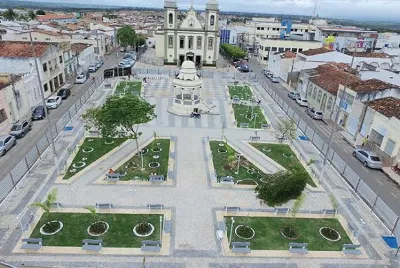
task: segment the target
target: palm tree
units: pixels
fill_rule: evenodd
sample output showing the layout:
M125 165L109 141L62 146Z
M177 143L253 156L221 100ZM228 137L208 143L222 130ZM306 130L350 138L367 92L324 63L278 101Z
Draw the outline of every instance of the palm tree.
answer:
M93 206L85 206L84 209L88 210L92 215L94 219L95 222L97 219L97 215L96 208Z
M30 10L28 13L28 18L31 20L35 20L37 17L36 13L34 11Z
M47 196L47 198L42 202L36 202L31 205L40 208L46 212L49 219L50 215L50 211L53 204L57 199L57 189L53 189Z
M28 17L23 14L21 14L18 16L18 20L21 21L28 21Z
M3 12L3 17L7 20L13 21L14 20L17 18L17 15L13 9L10 8L8 9L7 10Z

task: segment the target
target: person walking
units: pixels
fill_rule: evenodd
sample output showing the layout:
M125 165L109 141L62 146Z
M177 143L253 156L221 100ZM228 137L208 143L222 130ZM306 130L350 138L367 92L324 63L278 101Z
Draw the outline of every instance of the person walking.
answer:
M117 51L116 56L117 59L119 57L119 53Z

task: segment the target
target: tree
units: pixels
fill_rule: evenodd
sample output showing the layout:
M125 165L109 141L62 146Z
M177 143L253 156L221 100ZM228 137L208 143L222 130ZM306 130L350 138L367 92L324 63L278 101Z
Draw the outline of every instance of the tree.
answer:
M45 212L47 213L47 216L49 219L51 211L50 213L50 211L54 202L57 200L57 190L55 187L47 196L45 200L42 202L36 202L31 205L40 208Z
M121 96L112 96L108 97L104 105L100 107L88 109L83 116L84 120L96 128L103 137L111 137L120 136L122 132L126 133L126 136L135 139L138 152L140 151L138 142L138 138L140 134L139 129L139 125L149 122L157 116L154 111L155 105L150 104L140 97L130 94Z
M144 36L140 35L139 35L137 39L137 46L141 46L145 44L146 44L146 38Z
M243 50L240 48L234 45L228 44L222 44L221 47L226 54L230 57L234 59L240 59L246 57L247 53Z
M3 12L3 17L7 20L8 20L12 21L16 19L18 15L17 14L13 9L10 8L8 9L7 10Z
M122 28L118 29L116 37L121 46L126 47L135 45L137 38L137 36L134 30L131 26L123 26Z
M333 194L330 194L329 196L331 204L333 209L337 211L337 210L339 206L338 202L336 198Z
M23 14L19 14L18 16L18 20L21 21L28 21L28 17Z
M305 195L304 194L300 194L295 201L291 209L291 213L293 218L294 218L300 209L300 208L304 203L305 199Z
M282 142L284 138L290 139L294 139L296 135L297 128L294 121L291 119L284 119L284 120L279 121L277 130L278 130L277 138Z
M37 14L31 10L27 13L29 14L27 15L30 20L35 20L37 18Z
M36 13L36 15L46 15L46 12L43 10L37 10Z
M304 172L297 172L295 173L287 171L283 171L273 174L267 174L264 179L255 189L258 198L263 202L269 206L273 207L281 205L287 202L292 199L296 199L302 192L306 186L306 182L308 174Z
M88 210L91 215L93 216L94 220L95 223L97 220L97 215L96 208L93 206L85 206L84 209Z

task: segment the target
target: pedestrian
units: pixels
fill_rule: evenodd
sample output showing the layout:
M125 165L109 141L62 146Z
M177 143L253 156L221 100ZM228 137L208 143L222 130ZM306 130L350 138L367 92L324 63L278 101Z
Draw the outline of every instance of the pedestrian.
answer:
M130 82L130 74L128 74L128 79Z
M114 174L114 171L111 167L109 170L109 174Z
M119 57L119 53L117 51L116 56L117 59Z
M365 146L367 144L369 137L369 135L367 135L367 136L363 138L362 145L363 146Z
M93 75L92 80L94 84L95 82L95 77Z

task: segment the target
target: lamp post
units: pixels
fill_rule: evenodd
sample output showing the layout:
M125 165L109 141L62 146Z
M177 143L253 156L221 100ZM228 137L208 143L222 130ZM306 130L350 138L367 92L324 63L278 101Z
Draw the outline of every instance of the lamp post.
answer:
M159 221L160 219L160 241L162 245L162 228L163 216L160 216Z
M231 217L231 223L230 234L228 243L229 245L229 247L232 241L232 236L234 223L235 221L234 222L234 217Z

